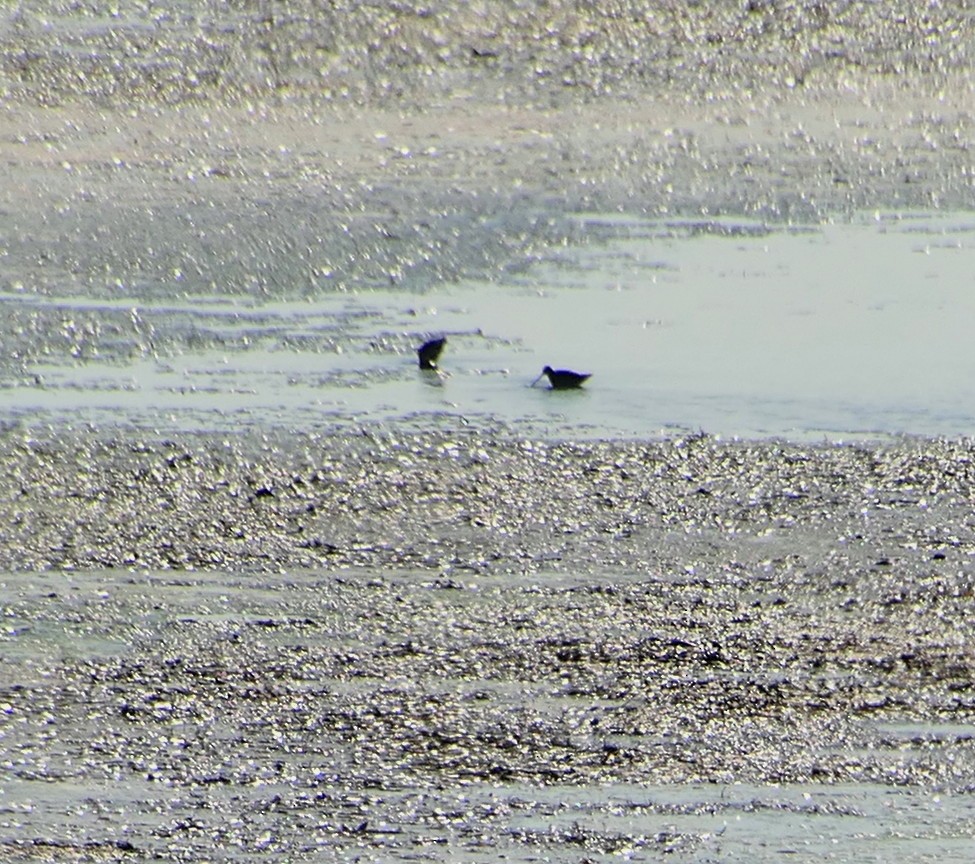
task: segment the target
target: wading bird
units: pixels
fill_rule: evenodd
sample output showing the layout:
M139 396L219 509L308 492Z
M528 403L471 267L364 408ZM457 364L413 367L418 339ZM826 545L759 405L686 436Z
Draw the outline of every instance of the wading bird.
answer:
M437 361L441 353L446 342L446 338L442 337L437 339L433 339L426 342L418 349L419 367L423 370L437 370Z
M580 373L569 370L555 370L546 365L539 376L533 381L531 386L535 386L542 377L547 376L551 385L551 389L559 390L564 389L572 389L581 387L584 382L591 377L591 373Z

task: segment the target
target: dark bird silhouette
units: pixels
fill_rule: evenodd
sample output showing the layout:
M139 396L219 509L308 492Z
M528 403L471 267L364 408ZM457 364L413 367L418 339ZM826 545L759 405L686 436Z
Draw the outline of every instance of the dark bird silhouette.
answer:
M433 339L426 342L418 349L419 367L424 370L437 370L437 361L446 343L446 338L442 337L437 339Z
M591 377L591 373L580 373L569 370L554 370L549 366L546 365L539 376L533 381L531 386L534 386L542 377L547 376L551 385L551 389L559 390L564 389L572 389L581 387L584 382Z

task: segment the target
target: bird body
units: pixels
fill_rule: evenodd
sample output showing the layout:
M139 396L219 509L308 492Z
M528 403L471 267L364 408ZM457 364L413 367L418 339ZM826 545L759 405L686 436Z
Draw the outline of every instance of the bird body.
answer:
M423 370L437 370L437 361L446 343L446 338L442 337L426 341L417 351L419 362L419 368Z
M591 377L591 373L580 373L564 369L556 370L551 367L546 365L539 376L533 381L531 386L534 386L543 376L547 376L551 385L551 389L557 390L568 389L573 389L581 387L584 382Z

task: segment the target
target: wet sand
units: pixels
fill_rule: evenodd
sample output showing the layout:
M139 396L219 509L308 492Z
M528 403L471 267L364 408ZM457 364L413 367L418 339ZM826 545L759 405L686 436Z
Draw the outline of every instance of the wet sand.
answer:
M364 423L353 432L229 423L216 410L207 431L161 430L124 416L92 427L64 413L9 421L0 432L0 583L5 624L0 635L0 858L7 860L619 860L873 860L966 861L972 835L972 444L915 438L850 446L721 441L702 435L659 441L547 442L484 419L467 425L447 416L419 431ZM336 18L336 42L318 43L312 9L293 2L279 15L186 11L147 24L125 3L115 26L90 18L48 24L21 10L4 19L1 192L4 386L26 386L47 357L83 359L92 349L153 358L202 338L190 328L147 329L137 317L33 307L29 297L101 298L127 309L153 299L228 296L250 304L379 286L415 292L462 276L502 280L560 243L600 243L606 229L566 217L579 212L840 221L864 210L970 208L969 19L939 7L830 12L753 4L658 17L608 17L552 3L542 21L519 9L472 18L402 8L388 21ZM77 40L125 63L87 62ZM417 51L396 55L400 33Z

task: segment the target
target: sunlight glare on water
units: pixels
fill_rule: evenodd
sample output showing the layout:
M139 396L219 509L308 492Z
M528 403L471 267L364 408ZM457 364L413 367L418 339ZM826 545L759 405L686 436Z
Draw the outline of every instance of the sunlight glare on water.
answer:
M975 311L975 218L926 217L909 220L880 219L812 228L740 230L740 222L700 230L690 223L648 225L640 236L572 250L560 260L539 265L521 287L507 293L503 301L478 305L478 322L485 328L518 340L541 362L594 371L588 399L565 407L575 419L624 434L645 434L670 427L697 429L728 435L804 437L867 434L969 434L975 423L975 355L968 330Z
M968 332L975 310L975 216L870 217L851 223L785 227L733 221L634 221L611 217L579 216L594 241L554 252L506 281L448 284L421 294L392 290L320 295L313 301L242 305L236 298L179 298L157 305L139 304L138 315L153 326L157 342L119 356L91 350L81 359L46 355L18 381L5 383L7 408L23 414L110 416L123 422L207 427L210 415L295 427L372 423L489 422L553 437L650 437L697 430L723 436L845 439L903 434L966 436L975 428L975 352ZM53 307L67 314L118 315L127 303L5 296L0 302ZM551 393L544 382L529 387L544 365L593 373L583 391ZM440 376L419 373L414 348L432 333L449 336Z

